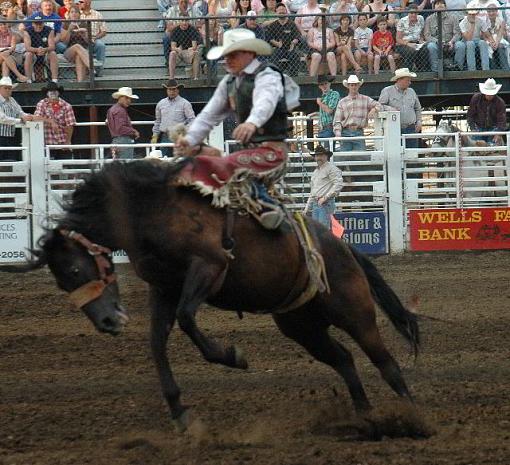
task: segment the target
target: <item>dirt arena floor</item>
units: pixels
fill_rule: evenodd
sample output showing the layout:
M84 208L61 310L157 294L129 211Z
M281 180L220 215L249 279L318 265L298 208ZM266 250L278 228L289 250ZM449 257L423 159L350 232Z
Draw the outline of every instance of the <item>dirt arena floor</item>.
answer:
M201 313L199 323L210 335L243 347L251 367L245 372L207 364L177 328L169 346L175 374L182 388L184 401L193 407L195 422L189 432L179 435L172 429L149 353L145 285L125 266L120 267L122 294L132 320L122 335L116 338L96 333L88 319L72 310L46 270L26 275L0 275L0 465L92 464L97 465L209 464L228 465L390 465L482 465L510 464L510 252L499 251L478 253L439 253L376 258L376 264L404 301L416 294L420 295L419 313L442 320L422 320L421 327L423 339L422 352L416 362L403 341L381 314L379 321L386 343L399 361L407 381L416 398L417 412L408 411L394 396L368 360L345 335L336 330L336 336L352 348L363 382L379 416L398 429L407 421L432 436L425 439L403 437L369 440L360 433L359 421L354 418L344 383L329 369L314 361L299 347L279 334L269 316L247 316L241 321L236 315L212 310Z

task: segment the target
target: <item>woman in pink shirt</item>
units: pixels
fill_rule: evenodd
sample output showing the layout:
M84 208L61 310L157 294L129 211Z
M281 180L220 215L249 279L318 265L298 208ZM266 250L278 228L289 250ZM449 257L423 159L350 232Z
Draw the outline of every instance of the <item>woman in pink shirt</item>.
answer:
M306 5L299 9L297 13L300 15L306 15L308 16L298 17L295 19L295 23L298 28L303 36L307 36L308 31L313 27L314 20L316 15L321 13L321 10L318 5L317 0L308 0Z
M309 72L311 76L317 75L322 58L323 43L322 16L317 16L313 23L313 27L308 31L307 38L307 42L310 48L310 55L311 59ZM330 28L326 28L326 58L330 74L335 77L337 70L337 65L335 53L336 43L335 36L333 32Z

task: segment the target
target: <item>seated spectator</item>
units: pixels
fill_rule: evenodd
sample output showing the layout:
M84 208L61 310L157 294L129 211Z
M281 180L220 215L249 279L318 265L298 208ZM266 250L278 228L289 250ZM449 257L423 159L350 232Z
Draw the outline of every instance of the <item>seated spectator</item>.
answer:
M178 25L179 23L177 19L183 16L191 16L191 8L187 0L178 0L178 3L170 7L165 14L164 17L167 18L165 30L165 34L163 37L163 51L165 58L166 63L168 66L168 59L170 51L170 37L173 31Z
M27 13L28 11L27 0L16 0L16 3L7 9L6 20L20 21L25 20L28 15ZM15 32L19 33L22 43L22 33L24 29L24 23L13 23L11 29ZM24 53L24 48L21 52Z
M236 16L241 18L232 18L229 20L231 28L236 28L245 23L246 17L249 11L252 11L251 0L235 0L235 4L231 14L232 16Z
M406 1L408 0L387 0L386 3L391 8L394 13L396 23L400 17L400 12L405 11L406 6L408 2Z
M41 11L41 0L27 0L27 10L26 17L27 17L36 13L40 13Z
M219 24L222 28L223 32L229 28L230 28L230 25L228 17L231 16L233 10L235 6L235 0L209 0L209 15L218 17Z
M307 37L309 31L313 26L315 19L315 15L320 14L321 10L318 5L317 0L307 0L307 2L297 13L300 15L308 15L304 16L295 18L295 23L301 33L303 37Z
M467 6L467 0L445 0L447 10L459 10L457 11L452 11L451 14L457 17L459 21L463 19L465 14L465 12L461 10L466 10Z
M414 67L418 70L427 70L428 66L427 62L428 56L423 48L424 40L423 36L424 24L425 22L423 16L417 14L416 9L410 9L407 16L400 19L397 24L396 43L395 51L402 56L402 66L409 69Z
M478 18L484 21L488 20L488 7L499 8L501 5L499 0L472 0L467 3L466 10L472 10L476 11L476 14ZM501 12L499 15L502 20L504 18Z
M202 37L202 42L205 46L202 50L203 59L206 59L207 52L211 47L215 46L219 46L223 44L223 29L218 20L214 18L215 19L206 19L200 29L201 39ZM210 66L212 74L216 74L217 70L218 60L209 60L207 66ZM207 42L207 37L206 22L208 22L209 42Z
M157 0L157 6L161 17L164 18L166 17L166 14L169 8L171 8L173 4L173 0ZM163 18L158 24L158 29L162 29L161 30L165 29L165 22Z
M69 19L74 22L69 23L65 23L62 32L62 40L67 46L63 56L70 62L75 64L76 77L78 82L84 81L89 70L90 66L90 59L88 50L89 42L86 23L80 21L80 11L78 5L72 5L69 10Z
M377 31L377 19L384 16L387 20L387 29L394 29L396 24L396 20L395 15L391 13L392 7L388 5L382 0L372 0L372 2L364 6L362 11L367 14L368 18L368 25L374 32Z
M74 0L63 0L64 5L59 8L58 10L58 14L60 18L67 19L67 14L70 8L70 7L74 5Z
M23 61L23 54L16 52L16 47L18 40L17 34L12 31L9 23L4 22L0 22L0 60L2 75L2 77L8 77L11 71L14 74L19 82L27 82L28 78L26 76L19 72L18 67L22 65Z
M36 16L40 16L44 21L45 26L50 27L54 32L55 43L58 43L60 40L60 36L62 25L61 18L54 11L54 5L52 0L42 0L40 4L40 13L36 13L32 15L27 17L26 29L32 27L30 21Z
M277 0L262 0L263 8L258 15L259 17L258 21L262 26L266 27L273 23L276 19L277 14L276 13L276 8Z
M300 9L306 5L307 1L308 0L289 0L286 2L284 2L286 5L288 9L291 14L297 14Z
M257 14L254 10L248 11L247 17L245 23L240 26L240 28L248 29L253 31L257 39L266 40L266 36L265 29L261 25L257 24ZM260 59L262 57L259 57L259 61Z
M372 29L368 27L368 19L367 14L363 13L358 15L358 26L354 32L354 38L355 58L360 67L365 60L367 63L367 69L368 73L372 73L373 63L372 43L373 33Z
M361 73L362 69L354 57L352 50L354 46L354 29L350 26L351 22L351 16L343 15L340 18L340 26L334 31L336 40L336 55L340 62L342 75L346 76L349 63L353 67L356 73Z
M454 52L454 63L459 70L463 70L463 63L465 55L465 42L461 41L461 34L459 24L458 16L446 11L446 4L445 0L436 0L434 4L434 9L441 12L441 20L442 30L441 32L443 44L443 53L445 57L451 57ZM434 73L438 71L438 52L440 44L438 43L439 29L438 13L434 13L425 19L424 32L424 38L428 52L431 69Z
M91 8L91 4L92 0L78 0L78 4L80 11L81 19L83 20L87 19L96 21L91 21L91 31L93 46L93 54L99 63L95 69L96 76L101 76L103 72L105 62L106 50L106 45L102 39L107 35L107 30L105 22L103 20L103 16L97 11Z
M307 42L310 49L310 55L311 59L309 73L310 71L310 76L317 76L319 68L322 59L323 41L322 16L316 16L312 28L308 31L307 38ZM326 59L328 66L330 75L335 76L337 72L337 66L335 54L336 42L334 34L330 28L326 28Z
M49 63L52 82L57 82L58 78L58 65L57 56L55 50L55 35L54 30L44 24L42 16L34 15L31 19L31 26L27 27L24 33L24 42L26 51L25 58L25 74L28 78L27 82L31 82L33 74L33 65L43 66Z
M509 44L505 38L506 36L506 25L502 18L498 14L498 10L492 6L487 9L488 16L487 20L488 30L488 34L487 41L489 45L489 57L493 64L492 68L494 69L498 68L506 70L510 70L507 55Z
M483 39L489 39L488 27L487 22L477 17L477 11L469 10L465 18L461 21L459 25L462 35L462 39L465 43L465 50L467 61L467 67L469 71L473 71L477 69L476 64L476 49L479 50L482 70L489 70L489 55L487 42ZM462 63L464 63L464 55L462 58Z
M171 50L169 56L169 73L170 79L174 79L177 62L179 60L192 65L192 76L194 80L198 79L200 60L200 54L199 45L201 42L201 38L200 34L196 28L190 25L190 22L186 15L181 17L178 27L174 29L170 37L170 46Z
M373 34L372 46L374 57L374 74L379 74L380 65L382 60L387 60L390 69L393 73L396 68L393 53L394 40L391 32L387 30L388 21L385 16L379 16L377 23L378 30Z
M328 12L333 15L328 17L328 26L334 30L340 27L341 16L346 16L350 18L350 22L353 28L357 27L357 15L358 11L352 0L338 0L331 3Z
M266 39L274 48L271 61L279 65L282 70L292 75L297 75L299 68L299 57L296 48L301 39L301 35L296 25L288 16L287 7L282 3L278 3L276 7L276 12L279 18L267 27L266 32Z

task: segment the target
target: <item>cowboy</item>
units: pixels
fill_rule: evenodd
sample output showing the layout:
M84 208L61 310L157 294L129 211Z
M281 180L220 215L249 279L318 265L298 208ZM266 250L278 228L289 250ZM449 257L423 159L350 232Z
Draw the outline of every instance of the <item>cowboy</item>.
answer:
M318 117L319 115L319 125L320 129L317 135L318 138L328 138L335 137L333 130L333 117L339 101L340 99L340 94L331 88L331 83L336 79L332 76L328 75L318 75L318 86L323 96L317 98L316 101L319 108ZM325 144L329 149L329 141Z
M34 115L43 117L48 121L52 121L53 124L44 124L44 137L46 145L70 145L76 121L75 115L72 106L61 97L64 91L63 87L53 82L49 82L47 86L43 87L42 91L45 97L37 103ZM55 151L53 148L51 154L56 158L66 158L70 153L69 149Z
M479 84L479 88L480 92L473 95L470 102L467 114L468 125L472 131L482 132L493 131L506 131L507 127L505 101L496 95L503 85L497 84L493 78L489 78L484 82ZM503 140L501 135L493 136L473 136L473 139L480 140L497 145L501 145Z
M411 79L418 76L407 68L401 68L396 70L394 75L391 79L396 84L384 88L381 92L379 100L380 105L388 105L394 109L400 111L401 134L409 134L420 133L422 129L422 124L421 105L415 91L410 87ZM418 139L406 139L406 147L411 148L418 148Z
M378 102L367 96L360 94L359 90L363 83L363 79L360 80L357 75L350 75L347 80L343 80L343 84L348 90L348 95L339 101L333 120L333 126L336 137L359 137L364 135L364 130L368 124L368 119L374 117L382 108ZM341 151L366 151L365 140L356 140L354 141L341 141Z
M112 144L134 144L134 141L140 137L139 133L132 125L127 109L130 106L133 99L138 99L139 97L135 95L130 87L121 87L118 91L113 93L112 97L118 101L107 111L107 125L112 138ZM133 158L134 154L134 147L122 147L112 149L116 158L127 159Z
M175 79L171 79L166 83L161 86L166 89L167 97L159 101L156 107L155 114L155 122L152 131L151 143L155 144L159 142L164 143L173 142L169 136L169 131L173 129L178 125L183 125L188 127L195 118L195 114L191 104L189 101L180 96L180 89L184 88L183 84L178 84ZM161 150L164 156L168 157L172 156L172 147L162 147Z
M15 131L16 129L15 125L31 121L43 121L43 118L34 116L30 114L25 113L20 106L12 96L12 91L18 85L12 83L11 77L1 77L0 82L0 162L10 160L20 161L22 152L19 150L7 150L1 149L1 147L6 147L20 145L16 143Z
M266 56L271 55L272 51L268 43L255 37L254 33L247 29L232 29L225 32L222 46L213 47L207 54L208 60L215 60L224 57L228 73L221 81L217 87L212 98L191 125L187 135L178 138L176 147L187 155L196 155L200 149L199 145L212 129L216 125L225 119L234 110L239 124L232 133L233 138L244 144L257 144L273 148L285 157L282 163L285 163L287 150L284 141L287 136L287 109L282 74L271 65L261 64L256 56L262 55ZM255 183L258 199L266 207L260 216L261 225L269 229L276 229L283 219L283 213L269 196L261 184Z
M329 229L331 228L331 217L335 210L335 198L340 192L343 186L342 174L339 168L329 162L332 156L332 152L319 145L314 154L317 167L312 174L310 184L310 196L303 213L306 214L311 211L313 219L324 225Z

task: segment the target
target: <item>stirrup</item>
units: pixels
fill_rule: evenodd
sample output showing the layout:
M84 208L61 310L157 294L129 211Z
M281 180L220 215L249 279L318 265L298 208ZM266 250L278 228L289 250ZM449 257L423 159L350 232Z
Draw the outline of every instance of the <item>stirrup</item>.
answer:
M263 211L258 215L256 215L257 219L264 228L270 230L275 230L280 226L283 221L285 216L283 211L281 207L277 205L262 201L259 198L258 202L263 206Z

